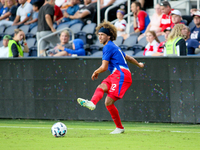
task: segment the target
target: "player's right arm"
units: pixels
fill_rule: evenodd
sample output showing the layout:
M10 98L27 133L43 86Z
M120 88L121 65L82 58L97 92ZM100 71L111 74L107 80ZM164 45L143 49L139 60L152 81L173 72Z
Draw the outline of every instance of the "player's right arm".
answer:
M102 64L98 69L93 72L91 79L93 80L98 78L98 74L106 71L108 68L109 61L104 60L103 59Z
M125 58L127 61L139 67L139 68L143 68L144 66L144 64L140 62L139 62L135 59L132 57L128 55L126 55Z

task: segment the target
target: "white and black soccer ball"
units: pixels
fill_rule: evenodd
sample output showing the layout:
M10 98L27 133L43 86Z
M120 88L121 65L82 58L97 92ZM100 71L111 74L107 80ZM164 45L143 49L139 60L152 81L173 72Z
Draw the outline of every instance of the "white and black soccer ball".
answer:
M67 128L65 124L61 122L58 122L54 124L51 129L52 135L56 137L61 137L65 136L65 135L67 132Z

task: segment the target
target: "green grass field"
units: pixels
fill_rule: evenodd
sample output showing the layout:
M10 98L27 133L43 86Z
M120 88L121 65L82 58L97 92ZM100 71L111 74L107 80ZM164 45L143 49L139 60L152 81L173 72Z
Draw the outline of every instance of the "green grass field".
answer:
M8 120L0 119L0 150L165 150L169 149L180 150L196 150L200 149L200 125L186 124L155 123L148 123L126 122L122 122L125 127L125 133L118 135L109 135L110 132L116 128L113 122L95 122L73 121L61 121L67 126L68 130L66 136L61 138L55 138L51 133L51 127L57 121L39 120Z

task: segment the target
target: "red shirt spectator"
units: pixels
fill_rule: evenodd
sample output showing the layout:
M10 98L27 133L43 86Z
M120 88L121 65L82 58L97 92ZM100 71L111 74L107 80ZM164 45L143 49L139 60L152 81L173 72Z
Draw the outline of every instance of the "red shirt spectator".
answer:
M63 17L63 14L60 8L60 6L59 8L56 4L54 7L54 21L56 21Z
M167 14L169 15L163 14L163 15L161 19L160 25L162 33L167 27L170 27L172 23L171 11Z

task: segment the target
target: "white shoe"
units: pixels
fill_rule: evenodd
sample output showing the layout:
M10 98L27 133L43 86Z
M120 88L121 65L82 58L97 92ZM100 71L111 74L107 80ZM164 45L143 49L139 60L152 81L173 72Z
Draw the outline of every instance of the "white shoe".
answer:
M117 128L113 131L109 133L112 134L119 134L124 133L125 129Z
M80 98L78 98L77 101L80 105L85 107L91 110L94 110L96 108L96 104L95 106L94 103L90 101Z

